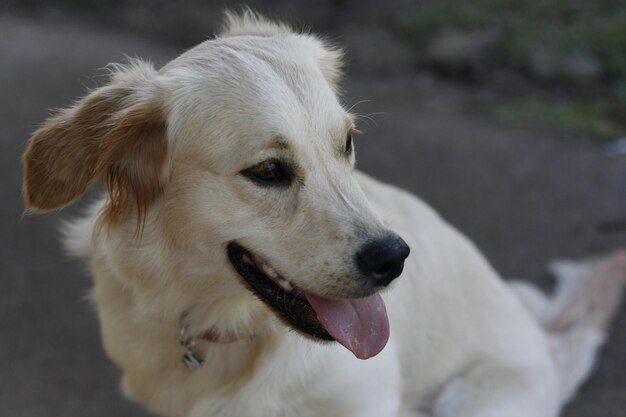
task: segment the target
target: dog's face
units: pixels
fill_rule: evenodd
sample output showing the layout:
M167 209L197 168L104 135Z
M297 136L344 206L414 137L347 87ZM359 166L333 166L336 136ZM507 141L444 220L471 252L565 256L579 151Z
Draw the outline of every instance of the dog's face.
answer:
M353 117L340 105L335 92L340 54L325 47L319 40L259 21L258 32L237 36L236 21L224 37L203 43L167 65L158 73L141 63L118 70L110 85L93 93L76 107L59 115L35 134L25 156L25 192L29 207L48 210L74 201L98 176L108 176L110 198L102 218L106 227L121 227L148 218L173 244L179 251L194 250L225 267L193 284L194 292L205 283L206 288L229 287L228 293L257 297L289 325L313 337L339 341L361 357L369 357L383 348L388 332L383 303L375 293L399 275L409 250L401 239L386 228L370 206L353 175L355 160L353 139L356 131ZM347 310L368 318L359 326ZM353 324L360 330L345 330Z
M172 178L168 188L175 190L176 211L171 217L172 224L194 217L193 224L176 224L177 230L193 227L185 233L197 236L201 245L235 241L265 261L297 287L328 297L353 298L370 295L379 288L374 282L362 278L355 260L360 247L369 241L377 240L390 234L369 206L352 173L355 161L353 137L355 131L354 120L341 106L315 61L303 61L293 58L292 48L297 50L298 44L276 48L273 41L263 38L242 46L237 38L206 46L227 61L226 65L208 69L200 68L195 81L180 92L184 103L172 105L178 112L176 124L172 127L177 136L172 163ZM176 74L186 70L184 62L179 69L174 63L166 69ZM202 56L204 50L190 52Z

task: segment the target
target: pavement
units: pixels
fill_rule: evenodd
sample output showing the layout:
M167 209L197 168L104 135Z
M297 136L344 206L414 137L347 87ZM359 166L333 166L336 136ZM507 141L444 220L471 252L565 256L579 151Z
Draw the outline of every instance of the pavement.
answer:
M475 88L440 80L429 75L385 70L385 48L377 48L377 70L354 69L345 82L345 103L364 116L360 128L366 132L356 142L358 166L368 173L414 192L435 207L441 214L471 238L504 277L526 277L547 288L551 284L543 269L549 259L560 257L585 257L626 245L626 158L610 158L588 140L542 127L488 120L459 111L463 103L480 93ZM141 408L123 399L118 388L119 372L108 362L101 348L96 313L85 299L91 283L85 266L66 257L60 248L58 228L62 220L80 211L80 204L61 213L23 217L20 156L29 135L46 117L50 108L67 106L97 84L104 65L125 60L124 55L146 57L159 66L182 51L133 34L61 19L26 18L0 13L0 145L0 199L4 202L0 207L0 417L123 416L134 417L149 416ZM621 309L594 375L564 412L565 417L623 417L626 404L626 308Z

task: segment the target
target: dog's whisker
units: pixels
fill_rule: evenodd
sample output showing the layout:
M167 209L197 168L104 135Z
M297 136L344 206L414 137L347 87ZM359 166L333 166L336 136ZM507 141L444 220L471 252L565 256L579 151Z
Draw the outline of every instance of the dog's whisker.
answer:
M355 103L346 110L347 113L351 113L354 108L359 105L364 103L368 103L372 101L368 99L362 99L364 100L360 100Z
M369 128L373 127L372 126L372 123L376 128L378 125L375 119L374 119L368 115L360 114L356 114L355 116L358 121L361 121L366 123ZM370 123L371 121L371 125Z
M387 115L390 113L384 112L373 112L375 113L363 114L354 114L358 121L359 120L366 121L370 121L377 127L378 125L376 120L372 117L370 116L383 115ZM369 123L368 126L370 126Z
M355 120L359 122L365 123L367 127L371 129L372 127L372 123L371 125L370 121L363 117L358 115L355 115Z

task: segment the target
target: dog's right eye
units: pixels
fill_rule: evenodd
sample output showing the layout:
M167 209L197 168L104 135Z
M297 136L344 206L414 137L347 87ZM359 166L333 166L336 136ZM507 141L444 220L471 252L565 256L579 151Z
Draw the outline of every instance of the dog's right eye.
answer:
M275 159L268 159L258 164L246 169L241 172L247 178L259 185L266 186L288 186L291 181L292 176L290 168L279 161Z

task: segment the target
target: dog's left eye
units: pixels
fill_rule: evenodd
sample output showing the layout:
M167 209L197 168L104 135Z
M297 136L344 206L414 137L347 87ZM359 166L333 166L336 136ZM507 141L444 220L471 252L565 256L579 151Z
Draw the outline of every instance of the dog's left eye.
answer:
M346 142L344 151L345 155L351 155L353 148L353 146L352 141L353 143L352 133L348 133L348 135L346 139Z
M240 173L259 185L268 186L272 186L276 185L281 186L289 185L292 176L290 172L290 169L278 160L274 159L268 159L258 164L246 169Z

